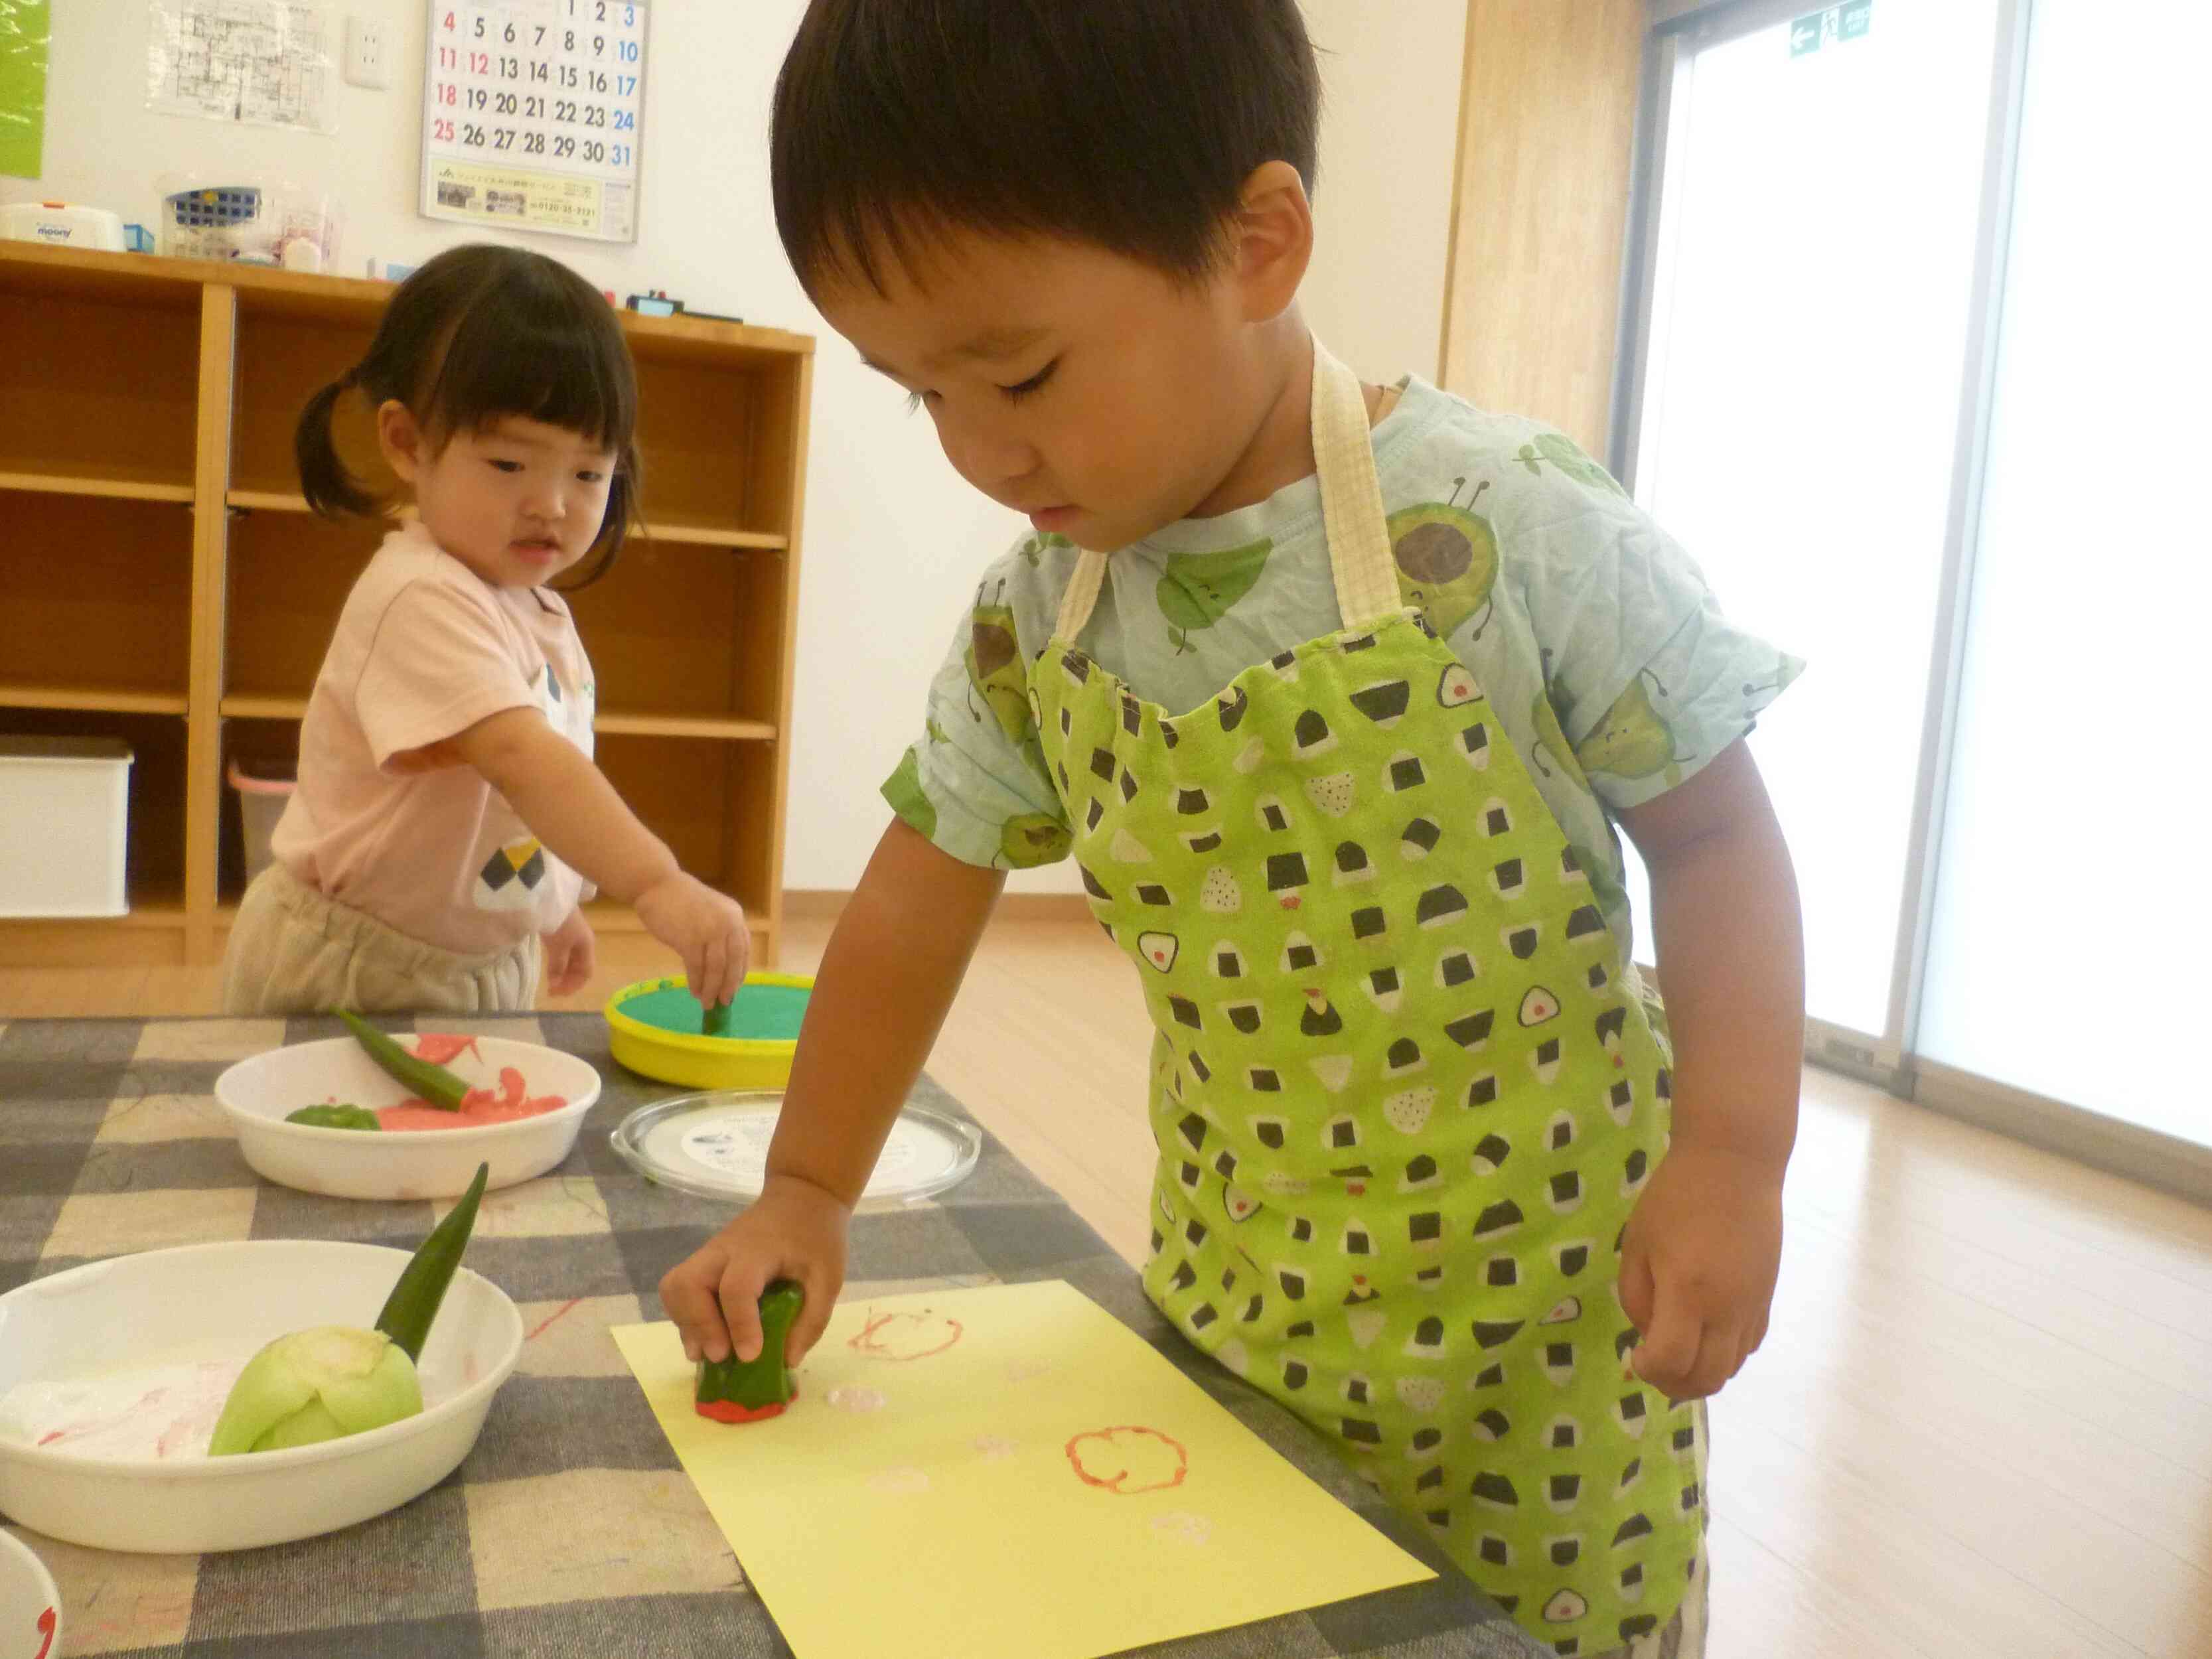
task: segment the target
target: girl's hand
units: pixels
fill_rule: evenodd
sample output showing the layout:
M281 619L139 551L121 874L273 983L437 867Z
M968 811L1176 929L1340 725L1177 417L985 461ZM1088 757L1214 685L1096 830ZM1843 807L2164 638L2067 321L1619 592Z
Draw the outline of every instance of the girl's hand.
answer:
M720 1361L733 1352L743 1362L757 1358L763 1343L757 1305L769 1281L783 1277L799 1281L805 1292L804 1306L786 1341L786 1364L796 1366L824 1329L843 1282L850 1207L822 1188L798 1177L770 1174L757 1201L659 1281L664 1310L679 1328L687 1359Z
M641 892L635 902L636 914L650 933L684 959L688 987L704 1007L733 1000L744 980L750 961L750 934L744 910L736 902L679 871Z
M1778 1166L1735 1152L1686 1143L1679 1135L1638 1201L1625 1233L1619 1291L1623 1309L1643 1334L1629 1361L1635 1375L1677 1401L1717 1394L1764 1340L1778 1271L1783 1230L1782 1174Z
M582 989L595 972L595 936L580 906L556 930L543 936L544 981L547 993L556 996L569 996Z

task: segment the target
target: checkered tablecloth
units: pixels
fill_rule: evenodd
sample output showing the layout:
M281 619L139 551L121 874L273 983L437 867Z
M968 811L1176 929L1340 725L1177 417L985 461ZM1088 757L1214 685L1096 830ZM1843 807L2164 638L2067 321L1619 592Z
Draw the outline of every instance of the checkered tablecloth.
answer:
M398 1510L339 1534L272 1548L203 1557L146 1557L82 1549L15 1528L45 1561L62 1589L68 1654L280 1656L512 1656L520 1659L789 1655L785 1643L676 1460L606 1328L661 1316L657 1281L727 1217L726 1207L643 1182L612 1154L607 1134L635 1106L678 1091L635 1079L612 1063L597 1015L471 1020L437 1016L434 1027L546 1042L589 1060L605 1081L574 1152L556 1174L486 1198L467 1260L518 1302L530 1339L470 1458L441 1485ZM432 1225L428 1204L323 1199L261 1182L245 1165L210 1094L228 1063L282 1043L338 1034L335 1020L76 1020L0 1024L0 1291L94 1258L187 1243L256 1238L334 1237L411 1247ZM974 1176L934 1201L854 1221L848 1295L1055 1278L1069 1281L1139 1332L1285 1457L1440 1573L1438 1580L1143 1651L1176 1659L1529 1659L1540 1650L1291 1415L1196 1355L1144 1299L1135 1276L1061 1200L990 1137ZM960 1106L924 1079L915 1102L963 1117Z

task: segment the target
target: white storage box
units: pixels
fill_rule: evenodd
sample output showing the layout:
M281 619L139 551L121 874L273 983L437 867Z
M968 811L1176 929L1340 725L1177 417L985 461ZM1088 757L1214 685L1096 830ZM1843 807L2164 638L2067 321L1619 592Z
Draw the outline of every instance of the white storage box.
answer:
M134 755L127 744L117 739L0 736L0 917L112 917L129 911L125 878L129 775Z

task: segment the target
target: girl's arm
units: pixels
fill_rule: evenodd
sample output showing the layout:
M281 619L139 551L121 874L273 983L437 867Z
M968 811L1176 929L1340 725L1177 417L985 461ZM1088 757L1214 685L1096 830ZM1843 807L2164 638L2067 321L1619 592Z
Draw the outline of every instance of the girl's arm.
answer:
M1763 1338L1780 1258L1782 1179L1796 1133L1803 1042L1803 949L1794 870L1750 751L1740 740L1679 787L1620 815L1650 872L1653 936L1674 1051L1672 1146L1639 1201L1623 1250L1621 1298L1643 1334L1636 1370L1677 1400L1717 1392Z
M750 937L741 907L683 872L668 847L641 823L589 757L551 727L538 708L519 706L489 716L450 739L450 749L500 792L530 830L554 854L614 899L633 905L649 931L684 957L690 988L706 1005L728 1000L737 994L749 961Z
M787 1276L803 1284L805 1305L787 1342L787 1359L796 1364L823 1332L843 1280L846 1224L949 1009L1004 882L1004 872L969 866L942 852L901 820L887 829L825 951L802 1030L759 1200L661 1280L659 1294L690 1358L757 1358L762 1339L757 1300L771 1279Z

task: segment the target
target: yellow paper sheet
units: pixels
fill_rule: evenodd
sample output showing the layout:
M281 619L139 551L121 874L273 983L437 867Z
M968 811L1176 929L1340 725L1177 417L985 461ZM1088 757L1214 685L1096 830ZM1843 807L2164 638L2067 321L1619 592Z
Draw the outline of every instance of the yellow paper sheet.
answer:
M1274 1453L1139 1338L1064 1282L1052 1281L843 1303L798 1376L799 1396L782 1416L752 1425L720 1425L694 1411L694 1375L671 1323L617 1327L613 1334L681 1462L799 1659L896 1652L905 1659L1087 1659L1426 1579L1435 1576Z

